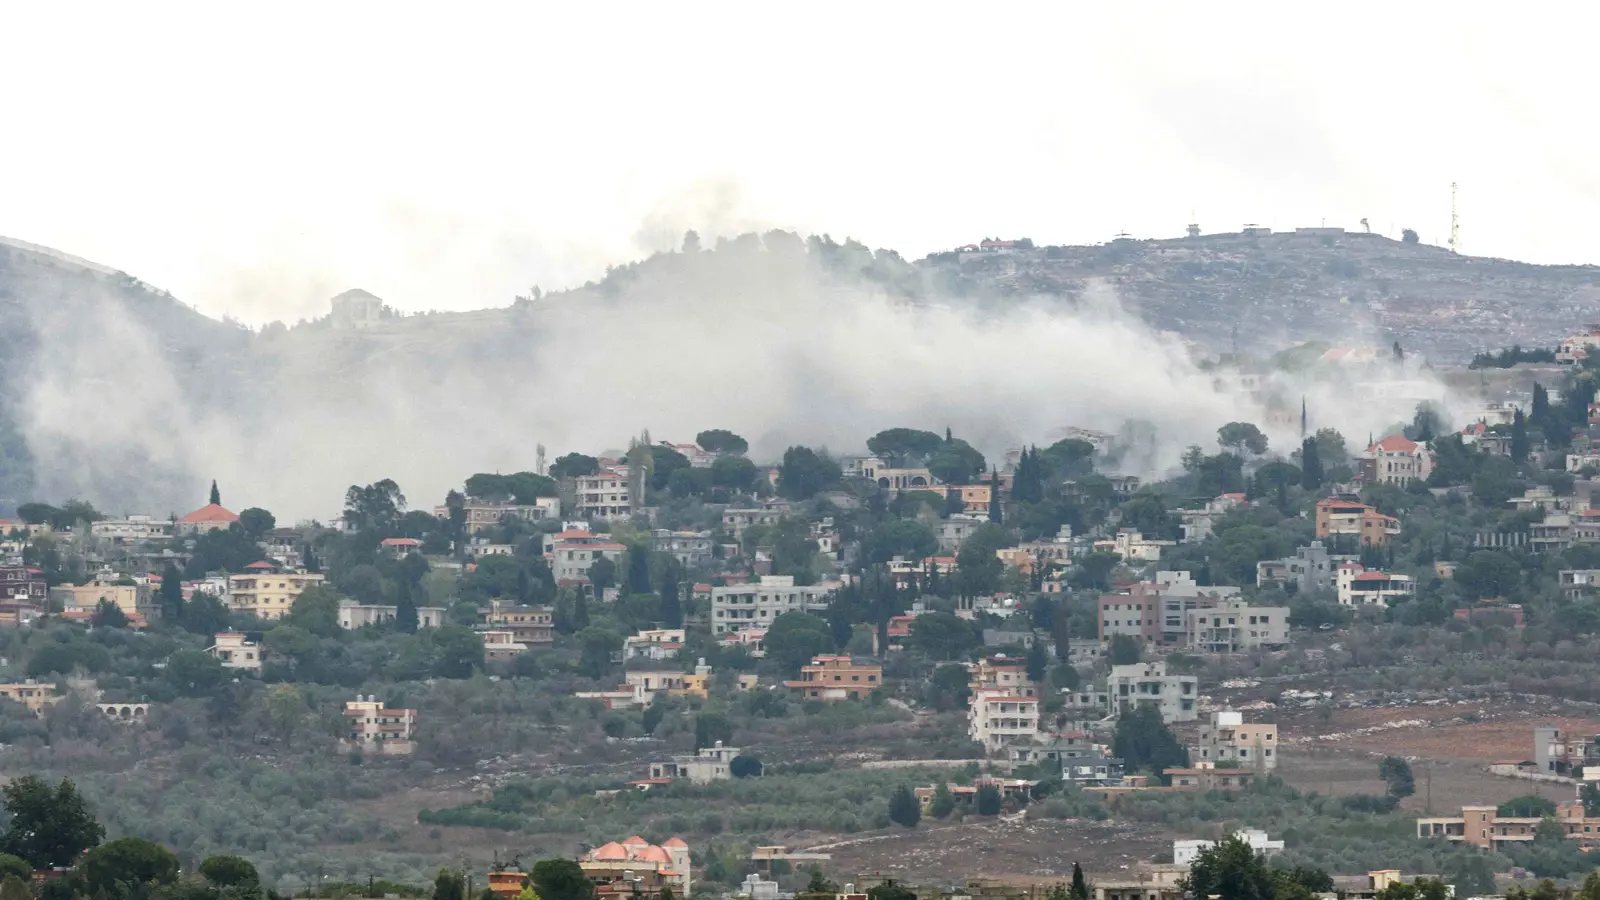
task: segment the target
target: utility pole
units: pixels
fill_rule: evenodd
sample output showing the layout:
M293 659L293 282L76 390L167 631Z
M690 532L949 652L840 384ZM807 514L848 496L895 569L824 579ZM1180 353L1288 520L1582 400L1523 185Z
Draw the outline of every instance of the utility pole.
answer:
M1425 766L1425 815L1431 816L1432 812L1431 803L1431 771L1432 765L1431 761Z
M1451 182L1451 211L1449 245L1452 253L1460 254L1459 235L1459 224L1457 208L1457 183Z

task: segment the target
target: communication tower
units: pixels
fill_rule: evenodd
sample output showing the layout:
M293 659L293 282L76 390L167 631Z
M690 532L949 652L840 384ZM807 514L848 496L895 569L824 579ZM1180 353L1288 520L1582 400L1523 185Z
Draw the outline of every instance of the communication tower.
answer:
M1460 253L1459 234L1459 224L1457 208L1457 183L1451 182L1451 209L1449 247L1453 253Z

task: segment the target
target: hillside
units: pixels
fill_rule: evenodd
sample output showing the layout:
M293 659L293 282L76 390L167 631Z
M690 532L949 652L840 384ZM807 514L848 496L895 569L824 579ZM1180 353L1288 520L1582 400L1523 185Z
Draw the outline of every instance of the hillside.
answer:
M852 242L772 232L721 241L714 250L659 255L617 267L591 284L472 312L403 315L361 290L341 295L382 310L364 321L332 316L292 328L275 325L255 333L205 316L128 275L49 249L12 241L0 242L0 350L13 372L0 398L0 500L82 496L114 511L181 512L216 477L292 516L327 515L326 500L350 484L388 475L429 501L443 489L445 470L527 467L531 447L610 446L638 427L693 433L715 419L751 434L758 454L780 450L799 433L844 449L898 418L932 417L998 447L1042 438L1065 423L1114 428L1129 415L1171 422L1170 410L1140 407L1142 398L1187 390L1186 383L1153 384L1124 397L1073 389L1074 380L1155 349L1156 332L1168 332L1202 354L1237 348L1266 354L1300 340L1402 346L1443 366L1462 363L1478 349L1509 344L1548 345L1595 315L1600 269L1465 257L1371 235L1224 235L992 253L941 253L917 262ZM1151 331L1095 302L1079 302L1089 284L1104 283ZM1063 392L1053 403L1012 401L1018 379ZM1002 374L973 348L983 342L1029 368ZM1051 360L1076 340L1097 346L1104 359ZM1014 306L1042 301L1053 331L1013 314ZM295 453L259 451L318 446L323 463L308 473ZM597 380L634 385L597 406L591 395ZM892 313L907 305L950 314L911 324ZM755 364L735 382L707 376L742 359ZM924 390L931 378L968 387L939 397ZM883 342L873 336L910 330L915 339ZM981 335L959 312L980 309ZM733 402L739 390L760 402Z
M1514 344L1549 346L1567 334L1577 324L1600 311L1600 266L1540 266L1505 260L1455 255L1444 248L1400 242L1365 233L1319 236L1285 233L1259 237L1229 234L1151 241L1121 240L1095 247L1049 247L1009 254L937 254L925 262L954 292L983 295L1074 295L1093 278L1113 283L1123 301L1157 329L1175 332L1215 352L1228 349L1236 338L1241 351L1272 351L1288 343L1313 339L1349 343L1397 341L1441 364L1464 364L1476 351Z

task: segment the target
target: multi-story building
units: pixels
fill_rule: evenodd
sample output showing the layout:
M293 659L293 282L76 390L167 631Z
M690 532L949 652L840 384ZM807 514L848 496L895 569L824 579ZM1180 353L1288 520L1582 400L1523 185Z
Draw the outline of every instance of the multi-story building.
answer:
M855 663L850 656L817 656L809 664L802 667L799 679L784 681L785 686L798 692L801 698L831 701L844 699L857 700L864 698L882 685L882 666L870 663Z
M1204 653L1240 653L1263 649L1277 649L1289 644L1289 607L1256 607L1245 604L1243 600L1228 600L1212 608L1187 610L1189 648Z
M558 583L588 583L589 571L595 562L602 558L618 561L626 548L623 544L611 540L608 535L595 534L584 530L569 530L556 534L550 544L551 570Z
M409 755L413 750L412 736L417 719L417 710L387 708L372 695L346 702L344 712L348 726L346 736L340 743L347 748L382 755Z
M1298 548L1293 556L1281 559L1260 561L1257 565L1257 587L1286 587L1292 583L1300 595L1331 589L1334 585L1335 558L1329 554L1321 541L1317 540L1304 547Z
M1337 582L1338 602L1344 606L1386 605L1393 601L1411 597L1415 592L1415 581L1412 576L1364 569L1357 563L1343 563L1337 571Z
M1534 729L1534 761L1539 772L1570 777L1577 770L1600 766L1600 731L1580 736L1565 735L1559 727L1548 725L1537 725Z
M349 630L395 621L398 616L398 606L386 604L364 604L351 600L341 600L338 605L338 623L341 628ZM446 610L441 607L416 607L417 621L417 628L438 628L442 623Z
M1444 839L1452 843L1462 843L1489 850L1499 850L1508 846L1532 844L1543 817L1515 817L1499 816L1497 807L1492 805L1463 806L1461 816L1420 818L1416 820L1417 837L1425 839ZM1582 849L1589 850L1600 846L1600 817L1587 816L1582 803L1574 801L1558 802L1554 820L1568 839L1578 842Z
M493 629L510 632L516 642L532 649L550 647L554 644L553 621L553 608L540 606L520 606L502 607L497 600L491 602L490 609L484 615L486 625Z
M957 514L934 523L934 528L939 548L942 552L951 553L958 551L962 544L980 527L988 521L986 517Z
M1099 639L1105 642L1118 634L1130 636L1143 643L1170 646L1188 645L1189 610L1212 608L1240 595L1238 586L1200 586L1187 571L1165 571L1157 573L1155 581L1135 584L1122 593L1101 595L1098 606Z
M625 639L623 646L623 661L641 658L658 661L675 657L686 641L686 630L681 628L643 630Z
M701 748L693 756L674 756L669 761L649 763L649 779L687 779L692 782L701 783L732 778L730 764L741 752L739 748L724 746L722 741L716 741L712 747Z
M629 474L626 467L617 467L611 470L575 478L576 513L580 518L593 519L626 518L632 514L632 503Z
M516 634L510 630L494 629L485 629L478 632L479 636L483 643L485 662L507 661L526 652L530 649L529 645L517 639Z
M764 502L759 507L745 508L726 508L722 514L722 525L724 532L736 538L742 536L745 530L752 526L770 526L775 524L791 511L791 505L788 501L775 500Z
M1340 537L1352 539L1361 546L1385 546L1391 537L1398 536L1401 530L1399 521L1357 501L1340 498L1328 498L1317 502L1314 525L1316 538Z
M295 600L309 587L324 584L325 575L300 572L275 573L262 572L229 576L227 602L232 610L269 621L280 619L290 611Z
M1107 693L1111 709L1107 711L1114 715L1130 711L1138 706L1152 705L1158 709L1165 723L1194 721L1197 717L1198 678L1192 675L1168 675L1164 661L1113 666L1107 680Z
M1244 723L1242 713L1230 710L1212 712L1209 721L1200 724L1197 743L1190 751L1193 760L1234 768L1246 768L1261 772L1271 771L1278 766L1278 732L1276 724Z
M110 540L119 544L130 544L154 540L164 540L170 538L173 534L175 526L172 521L158 519L143 515L134 515L119 519L106 519L92 523L91 532L93 536Z
M1230 836L1242 841L1260 856L1270 857L1285 849L1285 841L1270 839L1268 832L1256 829L1241 829ZM1174 840L1174 865L1191 866L1203 851L1217 846L1217 842L1209 840Z
M708 564L713 558L714 542L712 532L675 531L668 529L655 529L652 533L654 551L672 555L684 566L690 568Z
M1358 460L1360 474L1367 483L1382 483L1402 486L1414 480L1426 480L1432 472L1434 464L1434 453L1425 446L1400 435L1391 435L1371 445Z
M1232 768L1220 768L1210 763L1201 762L1189 768L1175 767L1163 769L1162 775L1173 788L1204 792L1216 790L1241 790L1247 788L1258 779L1255 770Z
M829 607L832 591L823 585L796 585L793 576L762 576L758 584L715 586L711 588L711 621L713 635L750 628L766 628L780 615L786 612L824 612Z
M48 600L49 594L47 583L39 571L23 566L2 566L0 570L0 602L15 603L41 604Z
M236 669L258 672L262 669L264 651L257 643L249 641L245 634L237 632L223 632L215 634L213 646L206 651L220 661L225 668Z
M983 746L986 753L997 754L1014 745L1033 744L1039 732L1039 715L1040 703L1039 698L1012 693L1003 688L985 687L974 690L969 699L968 735L970 739Z
M987 688L997 689L1009 694L1028 697L1038 697L1038 687L1028 678L1025 660L1002 655L984 657L977 662L967 664L970 689L977 690Z

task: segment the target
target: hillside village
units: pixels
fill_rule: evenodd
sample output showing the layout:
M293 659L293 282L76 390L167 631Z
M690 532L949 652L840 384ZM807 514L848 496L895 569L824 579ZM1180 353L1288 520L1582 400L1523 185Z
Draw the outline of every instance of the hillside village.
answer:
M444 497L414 505L392 480L349 486L337 521L287 524L216 485L189 513L103 512L81 500L24 503L2 524L0 757L9 771L76 777L116 834L170 844L190 866L211 853L258 855L266 882L304 891L335 869L417 883L460 842L493 893L510 897L531 877L505 862L527 853L572 861L598 894L872 895L1013 896L1050 889L1083 862L1096 900L1179 899L1200 858L1234 835L1275 866L1325 873L1300 885L1319 896L1396 898L1435 877L1474 897L1542 878L1582 880L1600 838L1600 719L1591 664L1600 645L1600 405L1594 403L1600 329L1585 327L1560 344L1532 390L1488 399L1462 422L1425 400L1409 422L1354 448L1336 428L1302 425L1299 445L1280 448L1253 422L1219 423L1215 448L1190 447L1179 472L1159 481L1118 473L1120 435L1071 426L1060 440L987 459L957 434L896 426L865 438L866 453L837 456L801 444L758 462L742 436L716 428L666 441L641 432L623 450L535 455L528 471L472 474ZM958 849L968 840L1022 841L1027 861L1012 871ZM1428 741L1492 730L1503 748L1430 753ZM270 823L285 791L299 799L292 837ZM340 844L369 861L339 864ZM1392 366L1381 351L1360 365Z

